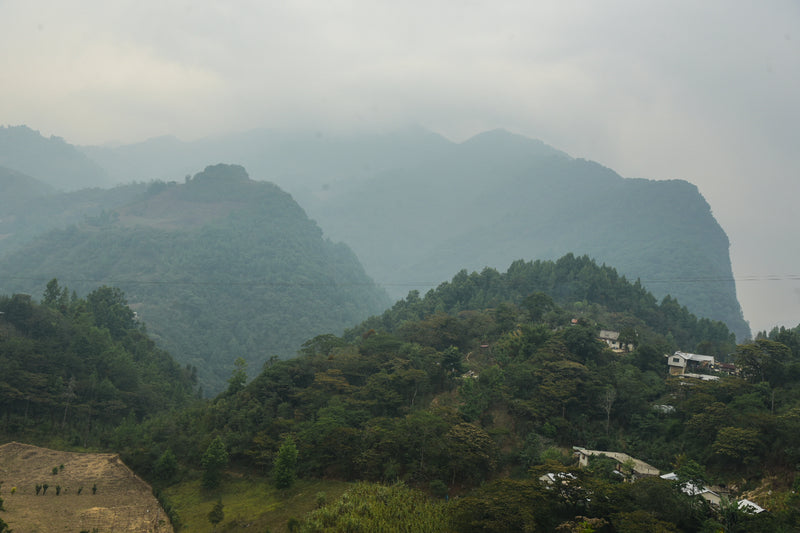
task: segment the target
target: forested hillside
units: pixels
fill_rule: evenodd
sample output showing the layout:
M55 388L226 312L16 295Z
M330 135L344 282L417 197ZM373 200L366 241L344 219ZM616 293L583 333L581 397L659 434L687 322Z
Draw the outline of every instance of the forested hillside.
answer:
M694 185L681 180L656 181L624 178L596 163L573 158L535 142L503 132L488 132L457 146L456 152L396 169L369 180L349 186L320 207L318 218L330 234L351 243L367 269L379 280L402 285L411 280L439 283L459 269L480 270L486 266L503 269L518 259L555 259L567 253L587 254L599 262L609 263L631 279L638 279L659 298L671 294L698 315L724 321L741 341L750 335L735 294L727 236L712 215L710 207ZM388 251L381 246L381 236L398 227L403 228Z
M681 180L626 179L596 163L572 157L541 142L503 131L486 132L459 144L418 127L381 135L326 135L320 132L253 131L189 142L166 136L120 147L74 147L57 138L46 139L24 126L2 129L0 163L68 191L98 182L97 172L108 175L113 182L129 184L108 191L86 190L66 195L50 195L10 213L26 223L9 228L0 216L0 235L10 233L14 237L0 239L0 251L42 232L127 203L145 186L130 183L179 181L211 161L235 161L290 193L331 239L351 246L368 274L395 298L404 298L410 289L428 291L460 269L505 268L515 260L555 259L567 253L585 254L613 266L633 280L637 278L659 298L669 294L698 315L724 321L741 341L751 335L738 302L730 263L728 239L697 187Z
M129 202L64 229L52 231L0 257L0 285L4 292L41 293L47 280L57 277L83 295L102 283L112 283L122 288L154 339L183 363L199 368L201 385L208 391L220 391L239 357L257 370L270 356L291 356L309 335L330 331L340 331L389 305L388 298L365 274L354 254L344 245L324 240L320 229L288 195L272 184L252 181L241 166L216 165L181 183L155 182Z
M402 481L407 487L383 488L368 484L305 519L301 531L335 531L346 523L358 523L361 531L380 528L393 509L415 508L419 511L392 515L412 530L451 531L552 531L568 522L594 524L594 531L791 531L800 524L794 488L798 450L791 442L799 422L800 329L776 331L755 343L737 346L724 324L695 317L671 298L659 302L640 287L586 258L565 257L556 262L516 263L506 272L462 273L422 298L415 294L340 337L328 334L309 339L296 359L272 362L247 385L244 370L232 376L227 390L208 404L188 409L179 416L158 417L135 429L128 427L118 445L126 460L147 476L159 480L158 457L181 450L181 469L203 471L210 490L224 490L224 467L200 468L216 456L231 469L268 474L279 487L298 476L392 484ZM677 349L713 354L738 364L739 376L721 375L717 382L668 377L665 355ZM665 472L678 470L678 481L647 477L629 485L631 472L614 473L615 463L600 457L586 469L576 467L571 447L624 452ZM726 506L714 507L681 491L687 482L725 487ZM617 329L634 349L617 354L598 339L599 329ZM772 512L756 516L736 508L735 500L752 497ZM555 472L558 491L538 478Z
M331 136L316 132L255 131L186 143L169 137L117 148L87 147L82 149L119 181L182 175L210 159L236 161L291 193L330 238L351 245L369 275L399 299L411 289L428 291L460 270L505 269L515 260L555 259L567 253L586 255L615 267L631 279L639 278L659 299L669 294L698 315L724 321L741 341L751 335L738 302L729 256L729 241L697 187L680 179L668 180L627 179L596 163L572 157L541 142L503 131L486 132L458 144L419 127L382 135Z
M120 289L102 286L81 299L53 279L47 285L41 304L37 304L29 295L0 296L0 441L13 439L55 446L108 446L113 430L128 417L129 423L136 423L148 416L186 406L197 394L196 369L180 367L169 354L156 347L136 318Z
M142 195L148 189L145 184L120 185L111 189L86 189L76 192L59 192L42 181L11 169L0 167L0 253L5 253L18 247L53 229L61 229L69 225L85 221L86 217L96 217L106 210L110 210L129 202Z
M51 279L38 306L25 295L0 298L0 353L3 438L77 446L89 444L120 452L126 463L155 485L174 524L181 524L181 514L197 516L194 505L226 501L212 517L230 530L274 523L269 517L285 504L260 505L227 517L223 508L268 481L277 489L269 498L289 498L293 484L321 480L361 481L335 502L317 493L317 511L291 518L287 527L304 531L379 530L390 526L433 531L582 531L589 527L598 532L669 531L790 532L800 527L800 503L797 499L799 450L793 443L800 423L800 327L763 332L757 341L736 346L725 324L696 317L671 297L659 301L640 286L586 257L567 255L557 261L517 262L506 272L461 273L422 297L416 293L340 336L327 333L307 339L296 359L270 361L248 384L248 369L240 364L216 399L187 403L194 388L192 367L181 369L149 341L121 291L104 286L82 300ZM737 374L715 374L716 382L668 376L665 356L678 349L714 355L737 366ZM575 447L625 453L664 472L677 471L676 480L636 476L633 464L600 456L579 468L571 451ZM614 353L598 337L601 329L617 330L628 348ZM688 486L709 486L723 496L720 504L711 506ZM770 510L758 515L736 506L745 497ZM203 497L191 505L181 495L188 491Z

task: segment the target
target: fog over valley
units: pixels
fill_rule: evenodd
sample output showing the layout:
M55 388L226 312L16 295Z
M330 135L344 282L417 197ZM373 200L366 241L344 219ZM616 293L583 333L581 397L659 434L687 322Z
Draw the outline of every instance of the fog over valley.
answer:
M626 177L685 180L696 185L728 236L737 294L753 331L800 323L800 286L797 249L785 235L800 226L795 201L799 192L794 126L799 120L800 56L797 52L798 5L790 0L766 3L686 2L524 3L453 2L384 6L368 2L331 2L323 6L294 2L273 5L170 1L154 4L82 1L75 6L54 2L5 1L0 6L0 41L6 50L0 70L3 92L0 114L5 125L25 124L47 136L56 135L75 145L130 144L166 134L190 141L261 128L320 132L325 135L392 132L416 124L458 143L496 127L537 139L573 156L596 161ZM181 179L152 170L136 179ZM187 173L220 161L199 161ZM256 179L276 180L277 176L253 174Z

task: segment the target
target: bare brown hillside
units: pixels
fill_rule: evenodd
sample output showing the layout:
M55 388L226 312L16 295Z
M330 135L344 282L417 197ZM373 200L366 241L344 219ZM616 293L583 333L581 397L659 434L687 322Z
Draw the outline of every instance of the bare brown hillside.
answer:
M168 518L153 495L150 486L136 476L121 460L117 454L79 453L57 451L19 443L11 442L0 447L0 470L1 492L6 512L2 513L2 518L15 533L58 532L144 532L167 533L173 531ZM36 485L49 484L46 494L36 495ZM91 489L96 485L96 493ZM60 494L56 493L60 485Z

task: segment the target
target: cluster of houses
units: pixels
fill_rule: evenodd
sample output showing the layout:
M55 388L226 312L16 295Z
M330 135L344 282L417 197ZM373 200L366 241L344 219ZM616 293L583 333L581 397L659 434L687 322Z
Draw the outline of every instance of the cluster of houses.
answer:
M734 364L717 362L713 356L676 351L672 354L666 354L669 375L708 381L718 380L720 374L734 375L738 372ZM612 459L617 463L614 472L631 482L646 476L658 476L663 479L677 481L679 476L674 472L661 474L660 470L623 452L591 450L575 446L573 449L580 467L587 467L591 456L604 456ZM724 488L718 487L699 486L690 482L680 484L680 490L691 496L699 496L713 506L718 506L729 494ZM619 332L602 329L597 337L616 353L627 353L634 349L633 345L621 341ZM539 478L542 483L553 485L557 482L563 483L575 480L575 475L563 473L546 473ZM748 499L737 500L738 508L749 513L758 514L766 510ZM671 406L655 406L671 409Z
M677 481L678 477L674 471L662 475L660 470L647 463L622 452L592 450L576 446L573 449L580 467L584 468L589 465L590 457L604 456L613 459L616 463L615 472L629 482L649 476L658 476L663 479ZM727 499L729 494L727 490L721 487L699 486L690 482L685 482L679 486L681 491L690 496L699 496L713 506L718 507L724 499ZM568 483L576 479L571 473L548 473L539 477L540 482L552 486L557 482ZM756 515L766 510L748 499L742 499L737 501L739 509Z
M686 377L709 381L718 380L720 375L733 375L737 374L736 366L731 363L717 362L713 356L677 351L672 354L666 354L669 371L669 375ZM597 338L604 343L613 351L617 353L627 353L634 350L634 345L620 340L620 333L612 330L601 330Z

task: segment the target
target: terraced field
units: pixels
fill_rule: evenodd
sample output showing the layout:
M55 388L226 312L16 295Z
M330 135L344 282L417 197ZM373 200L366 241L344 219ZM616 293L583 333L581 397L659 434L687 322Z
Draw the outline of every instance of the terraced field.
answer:
M153 495L150 486L134 474L121 460L117 454L79 453L57 451L19 443L11 442L0 447L0 493L4 501L3 519L13 531L28 533L63 532L138 532L171 533L172 528L168 518ZM37 485L41 487L37 495Z

